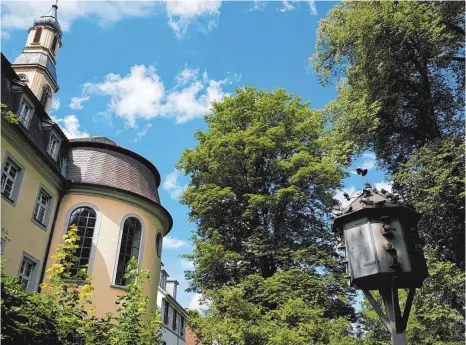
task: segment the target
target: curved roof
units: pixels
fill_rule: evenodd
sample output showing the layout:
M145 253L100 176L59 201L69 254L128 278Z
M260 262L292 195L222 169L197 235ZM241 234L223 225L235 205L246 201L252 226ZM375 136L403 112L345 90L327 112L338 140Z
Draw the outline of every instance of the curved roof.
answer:
M157 188L160 186L161 179L160 174L155 166L148 160L142 156L136 153L117 144L113 141L103 136L99 136L95 137L91 137L72 139L69 140L69 147L91 147L104 148L112 150L129 156L137 160L147 167L155 176Z
M56 31L60 38L62 37L62 31L58 21L58 17L57 12L58 7L57 5L53 5L51 10L46 14L42 16L35 19L34 22L33 26L48 26L52 28Z

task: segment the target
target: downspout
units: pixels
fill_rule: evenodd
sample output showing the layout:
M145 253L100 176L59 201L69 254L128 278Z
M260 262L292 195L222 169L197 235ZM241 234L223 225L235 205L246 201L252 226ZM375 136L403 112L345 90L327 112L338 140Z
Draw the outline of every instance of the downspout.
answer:
M55 210L54 217L52 223L51 230L46 249L45 255L41 272L40 276L39 285L37 292L41 293L41 286L40 286L43 282L45 274L46 267L47 265L47 261L49 254L54 232L59 209L62 200L68 188L68 181L66 181L65 184L63 191L59 193L59 196Z

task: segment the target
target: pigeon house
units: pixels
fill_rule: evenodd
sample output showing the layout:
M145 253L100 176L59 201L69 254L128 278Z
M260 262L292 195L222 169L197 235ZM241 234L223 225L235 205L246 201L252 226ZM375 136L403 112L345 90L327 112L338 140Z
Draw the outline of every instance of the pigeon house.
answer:
M361 194L352 201L334 221L333 230L341 237L341 242L338 248L343 254L350 285L362 290L376 290L394 284L399 288L419 288L428 275L427 268L418 234L416 225L420 215L409 207L399 203L399 197L383 190L379 191L367 184Z

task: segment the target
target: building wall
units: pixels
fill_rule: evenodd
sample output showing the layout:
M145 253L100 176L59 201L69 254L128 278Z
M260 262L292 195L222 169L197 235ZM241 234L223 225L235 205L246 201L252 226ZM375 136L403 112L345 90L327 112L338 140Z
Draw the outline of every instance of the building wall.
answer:
M41 98L44 86L47 85L54 91L54 87L52 82L46 73L40 69L36 67L16 67L15 65L14 69L17 74L25 74L28 79L27 84L36 97L40 100ZM51 103L50 101L45 110L47 111Z
M164 318L164 309L165 303L169 303L168 323L166 325L163 321L162 332L162 345L164 341L168 345L185 345L186 327L186 315L183 315L184 311L175 304L168 300L165 295L169 294L160 287L158 289L157 301L157 305L161 313L162 322ZM185 319L184 326L185 324L184 336L180 336L180 316L183 316ZM176 308L178 316L177 323L177 329L173 331L173 313Z
M163 234L163 228L159 220L151 214L135 206L112 199L110 194L108 198L96 196L77 194L66 194L63 199L58 212L56 227L52 242L52 247L47 265L49 267L55 262L51 258L56 252L56 247L68 227L70 210L79 203L94 205L97 213L97 221L94 233L95 254L93 259L91 254L89 273L93 278L94 293L92 299L96 309L96 316L104 316L106 312L116 312L115 300L117 296L126 293L123 288L112 286L117 262L120 231L124 217L130 214L137 215L143 222L143 239L140 254L140 266L149 270L151 274L151 280L144 285L145 292L149 297L149 304L155 311L157 292L161 266L161 261L156 252L156 236L159 231Z
M1 226L8 231L8 235L9 241L6 241L4 249L4 256L8 259L2 266L3 271L6 275L17 276L23 251L37 259L40 263L36 269L40 272L45 260L45 254L49 236L51 232L51 225L59 195L59 186L52 183L34 165L19 152L21 148L15 147L2 136L1 143L1 154L2 170L7 153L24 168L24 172L20 187L18 196L14 205L2 195L1 205L2 209ZM51 213L48 224L45 228L40 226L33 219L34 208L38 192L41 185L52 197ZM35 288L38 285L39 273L35 276Z

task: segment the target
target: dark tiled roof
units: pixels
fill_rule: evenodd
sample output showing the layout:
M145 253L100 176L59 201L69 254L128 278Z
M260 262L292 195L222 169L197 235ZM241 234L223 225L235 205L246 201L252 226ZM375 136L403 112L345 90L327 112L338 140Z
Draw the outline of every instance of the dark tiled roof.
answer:
M113 145L120 147L122 147L120 145L115 142L104 136L92 136L94 137L79 138L69 139L69 142L93 142L106 144Z

